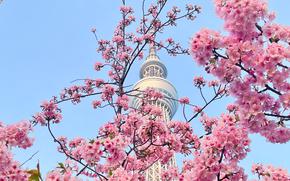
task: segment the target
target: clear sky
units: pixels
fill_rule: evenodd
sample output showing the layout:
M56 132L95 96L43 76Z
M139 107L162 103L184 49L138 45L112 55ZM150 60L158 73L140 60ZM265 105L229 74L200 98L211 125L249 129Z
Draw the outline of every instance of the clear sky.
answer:
M96 27L98 36L102 38L110 38L119 16L118 10L121 0L40 0L31 0L19 1L5 0L0 6L0 80L1 84L0 95L0 120L8 124L14 122L25 119L30 119L32 115L40 110L39 106L42 101L50 98L54 95L58 95L62 88L71 85L71 81L81 78L93 78L104 77L104 74L95 72L93 68L94 62L102 58L95 52L96 44L94 37L90 32L91 27ZM77 107L67 103L62 105L64 118L60 125L53 126L56 135L66 135L70 138L77 136L82 136L87 138L94 137L99 126L113 117L109 110L99 112L91 108L90 100L86 100ZM195 64L191 57L187 56L170 57L162 51L158 53L160 58L167 66L169 74L168 78L176 87L180 96L188 96L194 104L203 103L197 91L192 85L192 78L197 75L204 74L202 69ZM211 0L202 0L190 1L183 0L177 1L171 0L172 4L184 4L188 2L201 5L203 9L201 13L194 22L181 21L176 28L166 31L159 38L173 37L180 41L184 46L188 45L191 36L200 29L206 27L222 31L222 21L215 16ZM34 167L39 159L43 173L53 169L57 163L63 161L63 157L56 151L56 146L52 141L45 127L36 127L33 136L35 136L35 145L27 150L14 150L16 157L20 162L24 161L36 151L40 151L25 167ZM272 163L276 166L282 166L290 170L290 144L274 145L266 142L264 138L256 135L251 135L252 140L251 151L241 164L249 172L252 162ZM283 24L290 25L289 10L290 0L269 0L269 8L277 12L277 21ZM207 111L208 115L218 115L223 111L226 103L232 100L228 99L211 105ZM138 73L142 60L134 66L127 83L131 84L139 80ZM137 14L140 7L138 4L142 1L131 0L127 2L137 7ZM182 119L182 115L179 111L173 119ZM197 120L191 124L198 130L199 124Z

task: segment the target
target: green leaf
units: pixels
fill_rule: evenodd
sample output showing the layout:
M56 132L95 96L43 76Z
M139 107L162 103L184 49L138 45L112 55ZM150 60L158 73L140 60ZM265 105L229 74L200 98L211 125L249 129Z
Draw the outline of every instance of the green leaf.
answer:
M96 141L94 139L90 139L89 142L91 144L92 144Z
M113 171L111 170L109 170L109 174L108 172L109 177L113 175Z
M63 163L58 163L58 168L63 168L64 170L65 167Z
M38 170L36 169L31 169L33 170L29 170L26 172L30 174L30 176L28 180L29 181L40 181L39 177L40 179L40 174Z
M112 139L116 136L115 135L114 133L110 133L109 136L110 139Z

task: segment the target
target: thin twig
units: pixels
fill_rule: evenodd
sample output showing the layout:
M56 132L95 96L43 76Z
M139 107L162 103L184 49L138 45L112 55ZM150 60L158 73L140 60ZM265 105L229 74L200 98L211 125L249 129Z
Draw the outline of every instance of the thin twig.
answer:
M35 153L24 162L19 166L21 167L27 163L28 161L32 160L32 159L35 155L39 153L39 151L36 151Z

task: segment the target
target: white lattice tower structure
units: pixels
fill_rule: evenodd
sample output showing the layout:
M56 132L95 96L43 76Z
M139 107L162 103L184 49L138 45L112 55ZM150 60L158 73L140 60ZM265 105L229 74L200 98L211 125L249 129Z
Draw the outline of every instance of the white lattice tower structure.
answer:
M156 55L156 51L155 47L151 45L150 48L149 54L141 68L140 73L140 80L135 84L134 88L138 88L140 90L144 90L148 88L153 88L157 90L162 93L165 97L169 97L177 100L177 92L173 85L167 80L167 70L164 64L160 60L158 56ZM175 156L173 157L167 165L163 165L159 162L157 162L147 169L145 173L146 181L161 181L161 174L163 169L167 169L170 166L176 166ZM166 122L170 121L176 112L178 106L177 102L170 99L165 98L154 103L158 106L163 110L164 120ZM141 100L135 97L131 102L131 106L138 109L141 105Z

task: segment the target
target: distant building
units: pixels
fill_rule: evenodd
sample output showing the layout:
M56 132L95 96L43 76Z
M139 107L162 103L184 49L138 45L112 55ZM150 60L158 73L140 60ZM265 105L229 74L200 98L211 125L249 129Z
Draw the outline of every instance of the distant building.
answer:
M167 70L164 64L160 60L156 53L156 49L154 46L150 46L150 50L145 62L142 66L140 72L140 80L135 84L134 89L139 88L139 90L144 90L148 88L153 88L157 90L162 93L164 97L168 97L172 98L176 100L177 98L177 92L175 88L167 79ZM161 174L163 169L167 169L170 166L176 166L175 156L173 157L167 165L163 165L159 162L157 162L150 167L145 173L146 181L161 181ZM153 103L160 107L163 111L164 119L166 122L170 121L176 112L178 106L177 102L170 99L162 99ZM141 106L141 102L139 98L134 98L131 103L133 108L138 108Z

